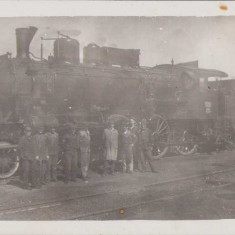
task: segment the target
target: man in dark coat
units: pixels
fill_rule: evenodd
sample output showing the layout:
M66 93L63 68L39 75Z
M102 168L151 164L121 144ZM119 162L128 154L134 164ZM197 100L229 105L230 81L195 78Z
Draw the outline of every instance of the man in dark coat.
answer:
M32 130L30 127L26 127L25 130L25 135L20 138L18 148L19 151L22 164L22 179L24 184L24 188L29 189L34 188L38 188L40 187L39 183L40 171L40 165L39 158L36 158L36 156L34 150L34 146L32 134Z
M128 128L129 123L126 123L124 126L124 133L123 131L122 135L123 159L123 171L128 173L132 173L133 171L133 147L136 141L137 140L136 135L133 134Z
M34 142L34 149L36 157L40 160L41 166L41 174L40 180L41 184L46 184L49 180L49 157L48 152L47 137L44 133L44 128L45 127L41 126L39 127L38 128L38 132L35 134L33 138Z
M78 139L79 137L79 145L81 156L81 169L82 177L85 183L88 183L88 175L87 177L89 167L90 159L90 144L91 140L90 133L88 129L87 125L84 125L82 129L79 132Z
M57 164L58 160L59 146L59 138L58 134L55 129L56 128L52 128L51 131L52 132L47 133L47 142L48 146L49 164L49 168L50 172L49 173L49 177L51 180L52 181L56 182L57 180Z
M70 181L76 181L77 173L78 156L79 142L78 137L76 133L76 129L74 125L70 123L69 125L68 123L68 133L64 136L63 140L64 152L64 157L65 177L65 183L67 183Z
M147 126L147 120L145 119L144 118L141 122L141 129L139 133L139 138L140 156L140 162L141 162L140 166L141 166L139 170L142 171L146 171L146 163L147 161L149 165L152 172L156 172L154 167L152 153L152 149L153 145L152 143L151 132Z

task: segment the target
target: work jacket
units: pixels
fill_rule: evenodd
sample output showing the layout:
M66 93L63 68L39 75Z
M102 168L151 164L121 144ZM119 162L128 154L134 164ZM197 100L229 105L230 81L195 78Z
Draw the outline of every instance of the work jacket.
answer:
M89 151L90 149L90 144L91 140L90 133L88 130L81 130L79 133L78 140L79 138L79 146L81 151Z
M150 147L152 147L152 140L151 131L147 128L140 130L139 133L139 145L142 149L146 149Z
M20 154L20 158L22 159L31 160L35 159L34 148L33 141L33 137L31 136L22 136L19 141L18 148L18 150Z
M122 133L122 141L124 149L126 147L133 146L135 143L137 139L135 133L134 135L131 131L127 130L126 131Z
M47 133L47 138L48 154L51 155L57 155L59 151L59 138L57 133Z
M132 133L137 136L138 134L139 129L137 125L134 126L130 128L131 133Z
M42 134L38 133L33 136L33 140L34 146L35 156L39 156L39 160L48 160L48 153L47 136L44 134Z
M63 143L64 149L66 152L71 151L77 151L79 147L79 139L77 135L75 134L69 133L68 135L67 133L63 139Z
M118 131L116 129L110 130L112 129L105 129L104 131L105 149L106 160L117 160L118 140Z

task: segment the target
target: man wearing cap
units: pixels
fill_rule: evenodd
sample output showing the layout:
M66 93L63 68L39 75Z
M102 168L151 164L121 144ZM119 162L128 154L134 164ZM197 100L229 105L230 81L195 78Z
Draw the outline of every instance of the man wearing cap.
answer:
M70 123L68 125L68 132L63 139L64 153L64 157L65 177L65 183L67 183L70 181L76 181L77 173L78 156L79 142L78 137L76 133L76 129L74 125Z
M80 131L79 132L78 139L79 137L79 145L81 156L81 169L82 177L85 183L89 182L88 181L88 177L87 175L89 167L90 159L90 143L91 139L89 130L88 129L87 125L84 125Z
M118 132L114 127L114 123L112 122L109 123L109 128L105 129L104 132L104 136L103 136L105 143L105 160L104 171L103 175L106 175L108 172L109 165L111 165L111 174L114 174L115 168L115 163L117 160L118 142Z
M56 182L57 180L57 165L59 149L59 139L58 134L55 129L56 128L51 128L51 131L47 133L47 142L48 146L49 164L49 177L51 180L52 181Z
M128 173L132 173L133 171L133 147L137 139L136 140L136 135L133 134L128 128L129 123L126 123L124 126L124 132L122 133L122 137L123 155L123 171Z
M32 134L32 130L30 127L26 127L25 130L25 135L20 138L18 148L19 151L22 164L22 179L24 184L24 188L28 189L35 188L39 187L38 181L40 173L40 164L34 153L34 147Z
M156 172L154 168L152 154L152 143L151 132L147 126L147 120L145 119L144 118L141 122L141 129L139 133L139 137L140 155L140 166L141 166L139 170L142 171L146 171L146 161L147 161L149 165L152 172Z
M49 157L48 153L47 136L43 133L44 129L43 126L39 126L38 129L37 133L35 134L33 138L34 140L34 149L36 157L40 162L41 163L41 167L40 172L41 170L40 179L40 183L42 184L46 184L49 180Z

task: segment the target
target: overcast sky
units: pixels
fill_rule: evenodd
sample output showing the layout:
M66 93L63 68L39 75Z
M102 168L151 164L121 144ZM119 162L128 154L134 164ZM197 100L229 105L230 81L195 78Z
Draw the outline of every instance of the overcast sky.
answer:
M234 63L235 49L235 16L218 16L216 17L50 17L0 18L0 54L4 54L8 51L15 55L16 48L15 43L15 28L33 26L38 27L38 30L31 44L31 50L35 55L40 56L40 36L57 37L56 31L59 31L72 37L78 39L82 48L90 43L95 43L101 46L110 46L124 48L141 49L140 62L142 66L153 66L157 64L168 63L174 58L175 63L186 62L186 61L199 60L199 67L217 69L227 72L231 76L235 76L235 67ZM52 42L44 42L45 56L53 52Z

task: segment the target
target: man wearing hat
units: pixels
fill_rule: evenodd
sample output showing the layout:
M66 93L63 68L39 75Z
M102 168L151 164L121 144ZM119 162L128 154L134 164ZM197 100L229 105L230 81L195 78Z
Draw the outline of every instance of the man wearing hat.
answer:
M122 133L122 137L123 155L123 170L124 172L127 171L127 173L132 173L133 171L133 147L137 139L135 135L128 129L129 125L129 123L125 123L124 128L124 132Z
M109 128L105 129L104 132L104 136L103 136L105 144L105 160L104 171L103 175L106 175L108 172L109 165L111 165L111 174L114 174L115 168L115 163L117 160L118 142L118 131L114 128L114 124L113 122L109 122Z
M90 133L86 124L84 124L82 128L79 132L78 139L79 137L79 145L81 156L81 169L82 177L85 183L89 182L88 181L88 177L87 175L89 167L90 159L90 144L91 140Z
M67 183L70 181L76 181L77 173L78 156L79 142L78 137L76 133L76 129L74 125L71 123L69 123L68 126L68 132L63 139L64 153L64 157L65 177L65 183Z
M51 180L52 181L56 182L57 180L57 165L59 149L59 138L58 134L55 129L56 128L52 127L50 132L47 133L48 152L50 158L49 161L49 177Z
M41 163L41 167L40 172L41 170L40 179L40 183L42 184L46 184L49 180L49 157L48 150L47 137L44 133L44 128L43 126L39 126L37 132L34 136L33 138L34 140L34 149L36 157L40 162Z
M152 155L152 149L153 145L152 143L151 132L149 128L147 126L147 120L145 119L144 118L141 122L141 129L139 133L139 138L140 156L140 171L146 171L146 161L147 161L149 165L152 172L156 172L154 167Z
M39 187L38 181L40 173L40 164L34 153L34 147L32 134L32 130L30 127L26 127L24 131L25 135L20 138L18 148L19 151L22 164L22 179L24 184L24 188L29 189L36 187L35 188Z

